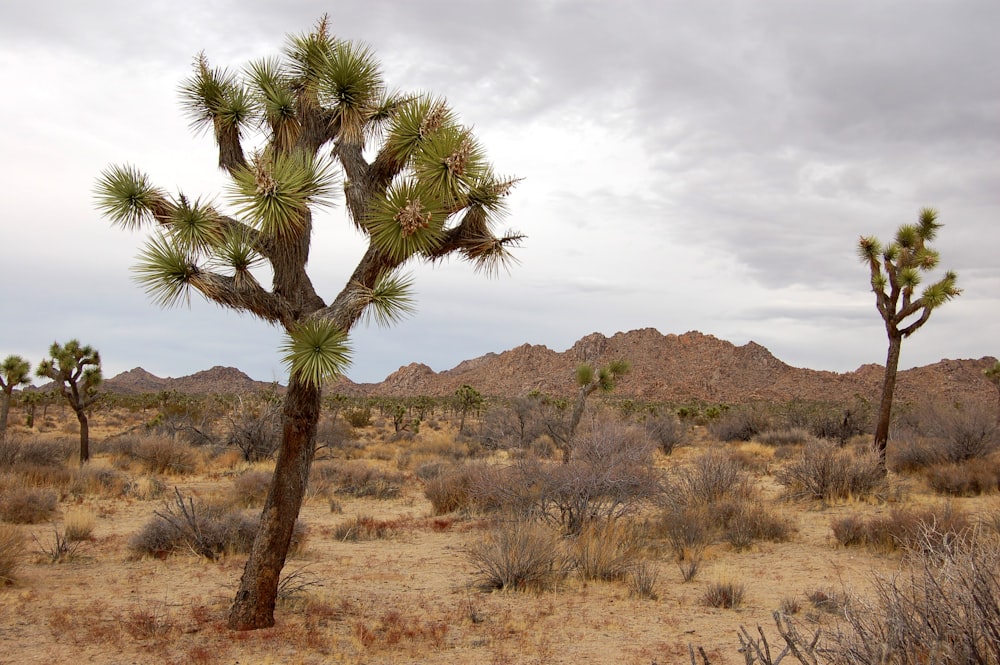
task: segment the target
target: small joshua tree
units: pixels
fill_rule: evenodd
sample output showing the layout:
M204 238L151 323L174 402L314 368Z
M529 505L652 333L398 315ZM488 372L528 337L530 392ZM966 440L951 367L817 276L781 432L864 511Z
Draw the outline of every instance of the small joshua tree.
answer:
M58 386L63 396L74 410L80 425L80 462L84 465L89 459L89 428L87 410L99 397L96 388L103 380L99 353L90 346L81 346L78 340L71 340L63 346L53 342L49 352L51 357L42 361L39 365L36 372L38 376L52 379Z
M484 401L480 392L468 384L465 384L455 391L458 408L460 412L460 422L459 433L463 433L466 417L468 413L479 410L483 405Z
M31 380L30 375L30 363L17 355L8 355L0 366L0 389L2 393L0 407L0 441L5 440L8 419L8 415L13 389L17 386L29 384Z
M619 378L628 373L630 369L629 362L622 360L616 360L596 371L590 363L582 363L576 369L575 376L576 384L579 388L569 422L561 432L555 430L550 424L549 431L557 447L561 450L564 464L569 462L571 450L571 442L580 423L589 396L599 389L604 392L609 392L614 389Z
M934 269L939 261L939 254L926 245L934 239L939 228L936 209L925 208L920 211L918 224L901 224L893 242L884 246L873 236L862 236L859 240L858 252L861 259L869 266L871 287L876 297L876 306L885 323L889 344L877 426L873 443L882 471L886 471L886 447L891 416L891 410L902 340L916 331L928 320L933 310L962 292L956 286L957 274L950 270L938 281L924 288L919 297L914 298L916 287L920 284L922 273Z

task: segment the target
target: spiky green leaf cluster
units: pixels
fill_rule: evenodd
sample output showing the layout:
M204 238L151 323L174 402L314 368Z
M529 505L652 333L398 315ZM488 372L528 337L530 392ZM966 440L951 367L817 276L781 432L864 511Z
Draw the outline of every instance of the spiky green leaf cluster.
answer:
M225 69L211 68L205 55L201 52L196 59L195 73L181 85L180 90L183 105L187 112L195 129L201 131L213 129L217 132L234 130L239 132L241 127L256 116L259 110L257 100L242 83L236 74Z
M318 386L325 380L341 376L349 366L351 352L347 340L347 335L331 321L325 319L313 318L300 323L289 331L287 340L282 346L283 360L289 368L290 373L307 384Z
M129 230L138 229L149 217L154 205L163 198L162 193L152 186L147 176L131 165L109 167L102 172L95 187L95 199L98 210L113 223Z
M385 196L377 199L367 221L367 230L378 247L396 261L402 261L418 253L428 254L442 242L445 222L448 216L446 208L441 201L414 179L401 177L389 187Z
M174 306L184 302L189 302L189 294L192 283L199 271L191 256L175 243L163 232L157 232L147 242L137 258L137 263L133 268L136 282L140 284L153 302L162 307Z
M384 275L379 279L374 287L367 294L367 301L362 317L366 325L374 321L378 326L387 327L398 322L415 311L415 307L412 295L413 279L412 275L401 275L393 273Z
M246 217L255 227L268 236L277 237L290 236L302 231L308 210L312 207L332 205L337 177L329 163L302 152L286 153L262 152L256 154L249 165L235 170L230 191L239 214Z

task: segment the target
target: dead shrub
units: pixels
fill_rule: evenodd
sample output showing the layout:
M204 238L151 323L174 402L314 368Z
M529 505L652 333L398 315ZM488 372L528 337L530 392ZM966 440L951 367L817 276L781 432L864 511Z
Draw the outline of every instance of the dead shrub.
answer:
M929 533L940 535L943 540L951 540L964 536L972 527L972 521L966 513L957 509L950 503L920 509L906 508L895 508L887 515L874 516L866 519L858 516L847 516L831 521L831 529L835 539L842 547L863 546L875 551L885 553L917 547L920 542L929 543Z
M760 409L749 407L746 408L730 409L718 417L709 421L707 428L709 432L716 440L724 442L741 441L749 441L761 432L769 428L769 419Z
M756 541L785 542L790 539L794 530L790 520L758 504L745 500L723 503L721 512L717 504L716 511L721 513L718 519L724 537L731 546L738 551L748 548Z
M925 471L925 476L930 487L937 493L960 497L978 496L1000 489L1000 462L992 458L988 460L972 460L962 463L940 464L932 466Z
M753 491L752 481L741 465L725 452L720 450L711 450L697 457L690 466L680 469L673 479L671 494L675 495L675 502L689 505L714 503L730 497L746 497L751 495Z
M498 524L487 532L482 540L469 547L466 554L476 571L478 581L484 588L516 591L553 589L565 578L570 568L568 558L563 552L559 534L544 525L519 521Z
M441 515L467 508L471 505L470 489L479 469L471 465L463 465L439 468L436 474L424 480L424 496L430 501L435 515Z
M658 581L658 569L654 564L648 561L638 561L629 568L626 578L626 584L631 596L647 600L658 600L658 595L656 589Z
M816 438L807 429L800 427L791 427L779 429L769 429L759 434L756 438L757 441L765 445L777 447L805 445L815 442Z
M273 474L271 472L256 470L250 470L241 474L234 479L231 494L233 502L243 508L259 507L263 505L268 492Z
M245 462L258 462L273 458L281 439L281 402L273 394L265 394L254 398L240 396L229 417L229 431L225 444L239 448Z
M17 527L7 524L0 524L0 587L15 583L17 571L23 561L25 550L25 540L22 531Z
M406 478L406 474L383 471L360 461L347 461L343 462L329 462L315 468L312 478L317 482L336 487L335 493L361 498L390 499L400 496Z
M906 664L929 663L954 664L1000 662L1000 553L995 546L979 541L972 532L950 540L948 549L941 549L938 544L948 539L928 527L916 540L912 552L914 566L908 575L876 576L874 598L868 601L856 599L844 614L845 624L833 635L832 646L828 651L836 662L867 664L897 663Z
M577 571L583 579L608 581L625 579L630 569L634 567L642 555L644 547L643 540L635 528L620 522L612 522L591 523L573 538L570 548L570 556Z
M673 414L667 414L662 416L648 418L645 422L646 434L664 454L669 456L675 448L686 445L690 438L690 427Z
M24 438L9 432L5 439L0 439L0 467L8 468L18 465L25 465L43 467L62 467L72 455L74 448L73 440L62 438L51 440L44 440L33 438Z
M857 451L841 448L829 442L820 442L804 449L801 455L778 470L776 478L785 488L788 496L795 499L809 499L829 501L882 496L888 493L888 481L879 468L876 455L871 450Z
M128 548L135 557L148 556L160 558L185 550L214 561L221 555L249 552L259 527L260 515L221 507L215 508L209 504L184 497L175 489L174 502L166 504L142 529L129 540ZM304 524L297 520L292 537L291 552L300 550L305 542L306 532Z
M88 495L95 495L109 497L120 497L129 494L132 488L133 484L125 473L113 468L99 467L91 463L73 471L72 481L69 488L70 493L77 496Z
M19 524L36 524L48 520L55 509L58 501L56 493L51 490L26 487L14 487L9 489L0 496L0 520L10 523Z

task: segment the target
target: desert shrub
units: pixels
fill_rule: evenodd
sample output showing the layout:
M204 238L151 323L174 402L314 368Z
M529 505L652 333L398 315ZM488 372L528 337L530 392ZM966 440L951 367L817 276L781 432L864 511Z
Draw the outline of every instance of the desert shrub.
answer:
M10 523L19 524L35 524L48 520L55 509L58 501L56 493L52 490L27 487L12 487L0 496L0 520Z
M755 439L763 444L776 447L807 444L813 442L816 438L807 430L800 427L789 427L791 428L769 429L760 433Z
M722 504L726 509L720 522L724 537L737 551L751 546L756 541L784 542L790 539L794 530L792 523L786 518L773 510L754 502L739 500Z
M325 454L329 455L339 453L350 446L354 446L357 436L352 427L342 418L333 416L322 418L317 427L316 441L317 455Z
M345 409L340 413L345 421L352 427L356 429L364 428L370 426L372 421L372 412L369 406L358 407Z
M399 520L379 520L372 517L359 515L355 519L339 524L333 531L333 537L337 540L348 542L355 542L377 540L390 538L398 532L402 526Z
M9 432L5 439L0 439L0 467L9 468L18 465L25 465L43 467L62 467L70 457L74 449L70 439L44 440L29 438L24 438Z
M139 436L129 435L117 438L107 446L118 467L127 467L136 462L145 473L165 473L181 475L193 473L197 468L199 460L197 454L190 444L169 437L154 435Z
M574 566L582 578L588 580L623 580L640 559L644 548L643 540L637 530L629 525L621 522L592 522L574 537L570 545L570 556Z
M558 533L541 524L517 521L500 524L488 531L482 540L471 545L466 554L476 571L478 582L485 588L507 590L546 590L554 587L565 578L569 570L569 561L563 551Z
M16 581L16 573L22 562L25 552L25 540L22 531L17 527L7 524L0 524L0 586L6 586Z
M1000 449L1000 429L997 422L995 410L982 407L969 406L961 408L929 408L923 417L927 421L924 426L928 434L935 439L942 456L942 461L956 463L983 458Z
M74 471L72 481L69 490L72 494L79 496L84 495L97 495L111 497L117 497L124 496L129 493L133 486L128 476L120 470L88 464Z
M745 585L731 580L722 580L709 584L702 597L702 604L706 606L724 609L736 608L743 605L746 593Z
M360 461L347 461L343 462L330 462L316 468L315 475L320 481L335 486L335 493L362 498L387 499L398 497L406 480L406 474L384 471Z
M46 488L52 488L62 492L69 489L73 483L74 471L64 466L39 465L28 463L19 463L8 469L10 476L16 480L16 484L25 487Z
M646 433L650 440L666 455L670 455L674 449L687 443L690 437L690 430L687 424L673 414L669 413L661 416L648 418L645 422Z
M887 448L887 464L888 468L898 473L902 473L919 471L944 462L944 456L940 446L937 441L914 435L893 440Z
M439 468L436 474L424 480L424 495L431 503L435 515L440 515L469 507L471 502L470 489L477 470L468 465Z
M968 461L961 463L938 464L926 469L925 476L930 487L936 492L953 496L967 497L980 495L1000 489L1000 462L992 459Z
M801 455L778 470L776 478L785 488L790 497L798 499L814 499L828 501L884 495L888 489L887 479L879 469L876 455L871 451L860 452L839 447L831 443L821 442L804 449Z
M159 558L181 551L189 551L211 560L225 554L245 553L250 550L259 526L259 515L223 507L217 507L185 497L175 490L174 502L167 504L129 540L128 548L134 556L153 556ZM299 550L304 543L306 535L305 525L297 521L293 531L291 551Z
M963 537L972 528L972 521L966 513L957 509L950 503L920 509L894 508L889 514L864 518L852 515L831 520L831 529L835 539L841 546L864 546L878 552L890 552L902 549L915 549L920 543L929 544L929 534L936 534L944 541Z
M273 458L280 442L282 430L281 415L281 405L278 400L266 395L258 399L239 399L228 420L229 431L226 438L226 444L239 449L245 461L250 462L264 461Z
M741 465L725 452L720 450L710 450L696 457L690 465L677 471L671 481L671 492L675 503L692 505L713 503L729 497L749 496L753 489L752 481Z
M876 577L873 600L854 599L850 611L844 613L845 623L833 637L828 653L832 656L831 662L856 663L863 665L937 663L943 664L1000 663L1000 551L994 546L981 542L971 533L953 539L945 550L932 543L945 540L931 528L925 530L915 543L913 565L909 574Z
M631 596L648 600L658 600L658 594L656 590L659 576L657 567L652 563L648 561L638 561L629 568L626 578L626 584Z
M478 425L476 437L483 447L488 450L524 448L545 432L541 411L542 405L538 399L527 397L511 399L508 403L491 405L482 416Z
M716 439L723 442L740 441L749 441L762 431L768 429L769 424L767 416L759 409L748 407L728 411L716 418L709 420L707 428L710 434Z
M682 561L702 552L712 538L712 527L707 511L703 505L670 505L657 517L650 528L651 536L666 539L671 551L678 561Z
M231 494L233 502L243 508L259 507L263 505L268 492L273 474L267 471L257 470L250 470L240 474L234 479Z

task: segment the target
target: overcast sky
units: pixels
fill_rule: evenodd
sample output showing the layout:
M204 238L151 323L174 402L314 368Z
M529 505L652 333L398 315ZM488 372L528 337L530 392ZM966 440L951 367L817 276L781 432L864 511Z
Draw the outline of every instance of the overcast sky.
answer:
M1000 3L990 0L544 1L382 0L191 2L38 0L0 6L0 153L3 157L0 205L0 357L16 352L37 364L52 342L77 338L101 350L106 377L139 366L159 376L182 376L217 365L237 366L258 380L287 380L278 354L281 335L266 324L193 298L190 308L159 310L133 281L130 269L144 236L110 227L94 210L94 181L109 164L135 164L166 190L221 200L224 182L210 138L191 134L176 91L202 49L214 65L237 69L251 59L279 53L287 34L306 32L328 11L335 36L368 43L379 55L390 88L442 94L481 138L498 172L524 177L511 196L508 226L529 236L510 275L488 280L457 260L434 268L414 266L419 312L393 329L357 327L352 335L354 381L379 381L404 364L422 362L441 372L467 359L531 342L562 352L585 334L653 327L665 334L697 330L741 345L753 339L790 365L843 372L884 361L887 339L855 247L860 234L888 239L926 205L939 208L941 268L956 270L963 295L940 309L903 347L901 367L1000 354L1000 38ZM315 285L328 301L339 291L364 248L339 209L322 214L310 266Z

